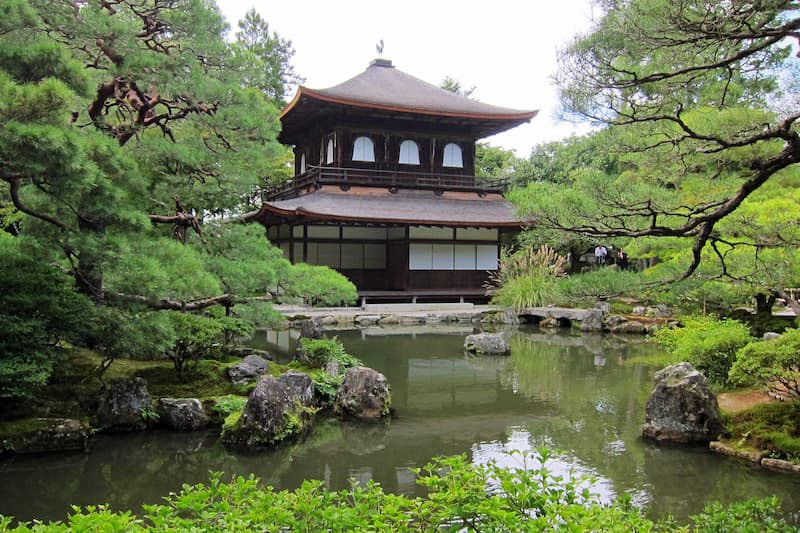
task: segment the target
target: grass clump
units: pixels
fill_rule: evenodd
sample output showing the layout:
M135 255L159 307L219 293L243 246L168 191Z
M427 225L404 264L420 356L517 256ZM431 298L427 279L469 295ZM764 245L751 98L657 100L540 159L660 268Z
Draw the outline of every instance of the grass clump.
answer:
M730 416L728 420L728 427L732 440L738 441L739 446L746 446L763 451L776 458L800 462L800 401L792 402L772 402L756 406L748 410Z

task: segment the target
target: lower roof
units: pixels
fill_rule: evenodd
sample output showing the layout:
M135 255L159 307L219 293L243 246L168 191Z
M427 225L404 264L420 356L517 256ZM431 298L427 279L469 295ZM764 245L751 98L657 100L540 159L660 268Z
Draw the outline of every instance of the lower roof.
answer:
M369 224L423 225L457 227L523 227L526 222L514 216L514 206L499 194L489 193L482 196L473 192L443 192L439 194L429 190L400 190L393 192L385 188L355 187L345 191L333 185L291 199L269 202L262 205L258 218L267 225L283 222L345 222Z

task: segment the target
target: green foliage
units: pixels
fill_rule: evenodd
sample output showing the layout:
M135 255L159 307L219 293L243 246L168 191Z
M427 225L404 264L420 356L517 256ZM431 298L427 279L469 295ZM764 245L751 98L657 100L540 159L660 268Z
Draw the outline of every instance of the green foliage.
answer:
M325 490L322 481L305 481L298 489L277 491L260 483L254 476L233 478L230 482L221 482L222 473L212 473L209 482L183 486L181 490L166 497L164 503L144 505L141 517L125 512L112 513L106 506L75 508L65 524L22 524L12 529L9 517L0 517L0 532L123 531L131 532L148 531L328 531L423 532L452 531L475 532L540 531L763 531L770 532L797 531L780 517L777 498L745 502L726 508L715 504L707 507L703 513L692 518L689 530L667 523L656 523L646 518L626 498L607 505L588 490L584 479L559 477L548 470L549 451L541 449L534 453L513 452L510 458L516 462L516 468L503 468L494 463L473 464L464 456L435 459L417 471L418 482L429 491L425 497L409 497L385 493L374 481L337 492Z
M730 375L732 383L745 384L756 382L762 384L782 395L794 398L800 398L800 328L787 329L778 339L754 341L741 348L737 353L736 360L731 369Z
M713 317L696 317L683 319L683 327L666 328L655 331L654 339L667 350L676 361L688 361L708 379L714 383L726 386L729 382L729 371L736 358L737 351L753 339L746 325L731 319L718 320Z
M214 399L213 411L219 415L223 419L227 419L228 416L233 413L242 411L247 401L246 397L234 395L228 395L220 397Z
M355 302L357 295L356 287L343 275L329 267L300 263L292 266L281 299L288 301L302 301L313 306L330 306L347 305Z
M503 306L518 309L552 304L559 300L560 296L557 285L558 278L564 274L563 268L565 260L547 245L543 245L539 248L526 247L514 253L509 253L506 249L501 256L497 271L491 273L487 288L494 289L495 293L492 299L492 303Z
M575 300L588 300L593 301L599 298L610 298L627 295L641 294L642 279L637 273L609 268L601 268L594 271L572 275L558 279L558 292L567 300L571 302Z
M751 500L735 503L726 508L717 502L707 505L701 514L691 517L691 521L695 531L699 533L709 533L726 531L743 533L780 532L789 532L797 530L785 522L778 514L779 503L776 497L759 500Z
M800 463L800 403L788 401L762 404L742 412L732 415L730 421L727 426L733 440L738 440L756 449L763 450L774 457L792 460Z
M25 239L30 272L39 272L35 262L56 266L71 275L74 286L98 305L95 314L87 319L65 302L61 323L74 327L75 337L67 340L98 350L108 361L121 357L153 358L169 351L178 368L248 329L235 319L237 308L255 299L265 300L288 277L289 263L267 242L262 225L232 224L230 217L249 211L265 176L286 173L286 149L277 143L279 103L287 83L298 81L291 66L292 44L269 31L266 22L251 11L235 44L225 40L228 28L215 3L192 1L166 4L121 0L112 9L90 1L73 5L35 0L9 0L0 5L0 184L0 227ZM27 364L38 373L33 381L41 384L49 373L52 349L45 358L43 351L31 351ZM61 298L62 288L36 274L27 290L36 299L35 280ZM175 309L197 311L219 303L227 306L228 314L185 315ZM16 395L23 392L26 369L18 367ZM60 336L43 332L54 347ZM267 316L248 314L254 320Z
M80 342L85 334L85 325L92 322L94 311L90 301L85 297L76 293L72 287L71 279L54 266L29 254L35 245L26 239L0 235L0 343L0 398L28 396L47 383L57 362L65 355L61 342Z
M784 110L776 106L783 79L793 80L797 62L783 39L798 24L797 11L790 2L733 3L709 1L633 0L599 3L600 14L590 33L577 37L560 52L557 82L566 113L605 126L586 137L538 147L530 156L531 175L510 196L522 216L534 220L534 236L562 249L562 244L579 236L611 242L623 238L632 256L658 258L663 262L651 276L655 286L682 280L670 295L676 301L688 301L697 309L748 304L753 295L773 295L798 282L798 211L796 198L800 145L798 141L796 100Z
M298 359L306 365L317 370L310 373L314 382L315 391L323 406L331 404L335 398L337 392L343 381L346 369L364 365L359 359L347 353L342 343L337 337L317 339L301 338L298 353ZM329 361L336 361L338 370L338 375L332 375L324 370Z

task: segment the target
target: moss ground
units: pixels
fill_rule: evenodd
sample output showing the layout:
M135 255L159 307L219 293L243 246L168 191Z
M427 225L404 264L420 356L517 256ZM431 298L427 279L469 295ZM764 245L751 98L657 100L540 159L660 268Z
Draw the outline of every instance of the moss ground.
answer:
M800 401L793 402L775 402L763 403L736 413L730 413L726 416L727 420L727 428L731 436L731 440L739 446L761 450L773 457L790 460L794 462L800 462Z

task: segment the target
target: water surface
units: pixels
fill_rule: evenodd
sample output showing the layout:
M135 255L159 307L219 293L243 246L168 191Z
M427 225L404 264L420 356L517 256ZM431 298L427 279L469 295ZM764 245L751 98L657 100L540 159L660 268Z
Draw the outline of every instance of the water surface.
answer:
M672 515L680 519L699 511L708 500L732 501L778 494L790 514L800 509L800 478L773 473L697 448L655 446L640 439L641 422L655 367L646 364L647 357L657 353L657 348L640 338L543 332L537 328L522 328L514 334L510 357L469 357L462 354L463 337L473 331L469 327L453 326L448 328L374 329L337 332L349 352L386 375L391 385L396 416L389 424L363 425L327 421L319 424L306 440L272 450L246 454L227 452L219 443L215 432L181 433L164 431L98 436L89 454L8 458L0 463L0 513L24 518L63 519L72 504L84 505L108 502L116 509L139 509L142 502L155 502L184 483L206 482L209 470L224 472L224 477L253 473L276 488L296 488L305 479L322 479L330 490L346 488L350 479L377 481L388 491L410 495L421 494L409 469L425 465L434 456L465 453L477 463L493 459L511 465L516 461L501 453L510 450L529 450L541 445L560 450L550 466L557 472L575 471L596 478L593 489L608 500L627 493L653 517ZM272 334L254 339L255 345L280 340L285 347L290 339Z

